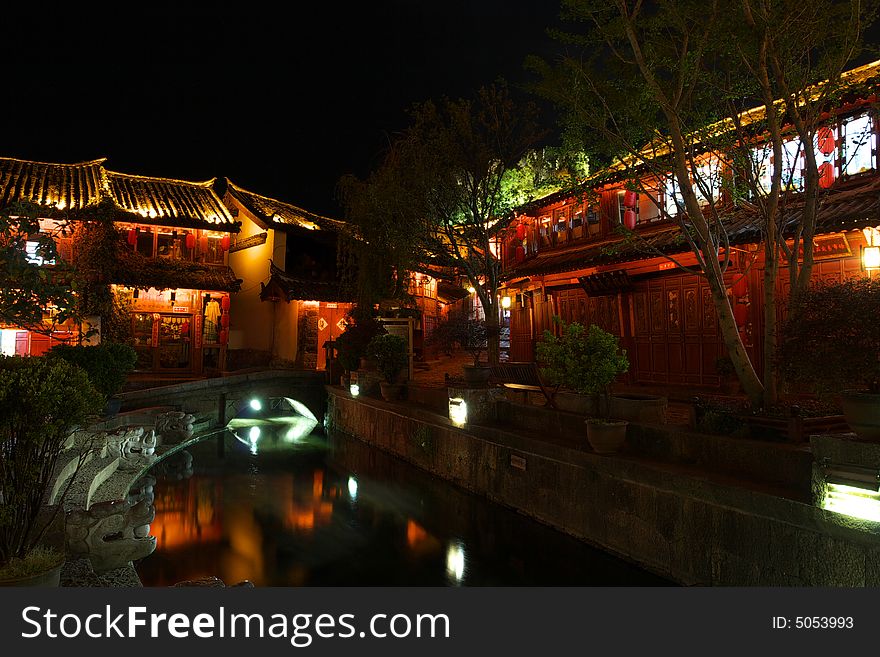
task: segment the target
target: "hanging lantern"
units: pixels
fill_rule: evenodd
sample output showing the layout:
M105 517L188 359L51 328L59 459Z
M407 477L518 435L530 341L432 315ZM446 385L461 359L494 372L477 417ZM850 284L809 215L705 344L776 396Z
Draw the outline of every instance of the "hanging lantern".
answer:
M748 282L747 278L745 274L743 274L735 281L732 287L733 293L735 297L740 298L746 296L748 293Z
M230 244L230 236L227 234L221 238L221 247L224 252L229 250Z
M220 321L222 327L224 328L228 328L230 323L229 314L224 312L221 316Z
M199 241L200 250L205 253L208 251L208 236L204 234L200 236Z
M228 333L229 335L228 329L222 329L219 334L219 340L221 345L226 345L228 341Z
M825 155L830 155L836 150L836 143L834 133L832 129L826 126L818 128L817 135L817 142L819 150Z
M135 246L137 239L137 230L133 228L128 230L127 237L127 241L130 246Z
M230 296L226 295L221 298L221 307L224 312L228 312L230 308Z
M834 183L834 168L832 164L828 162L824 162L818 167L819 179L819 184L821 188L826 189L830 188Z
M526 232L526 227L524 223L519 223L516 227L516 238L520 240L524 239Z
M638 194L634 191L627 190L624 194L624 206L628 208L635 208L638 202Z
M629 209L624 212L624 224L627 229L631 230L635 230L637 220L637 216L634 210Z
M525 258L525 250L523 246L517 246L514 253L514 259L515 263L521 263Z
M736 303L733 308L734 316L737 326L741 327L745 326L745 325L748 320L748 315L749 313L747 304Z
M194 233L188 232L185 238L185 244L187 249L191 250L195 247L196 243L196 238Z

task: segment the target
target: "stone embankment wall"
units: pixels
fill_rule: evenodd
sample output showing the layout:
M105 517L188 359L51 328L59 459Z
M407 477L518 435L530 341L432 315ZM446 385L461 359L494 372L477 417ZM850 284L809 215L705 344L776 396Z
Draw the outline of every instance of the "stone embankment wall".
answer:
M697 467L624 455L604 456L527 437L507 429L472 425L460 430L443 417L423 409L387 404L378 400L352 397L339 389L329 388L329 426L396 455L425 470L528 515L680 583L696 585L821 586L880 586L880 524L851 523L844 517L771 492L757 484L702 471ZM785 479L800 480L790 472Z

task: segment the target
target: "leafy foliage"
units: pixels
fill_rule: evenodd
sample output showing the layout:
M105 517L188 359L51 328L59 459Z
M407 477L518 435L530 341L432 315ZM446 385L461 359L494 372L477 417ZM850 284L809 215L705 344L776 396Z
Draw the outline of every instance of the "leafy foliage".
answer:
M352 316L348 318L346 330L336 339L337 356L340 363L345 370L350 372L358 369L360 358L368 356L368 345L375 336L385 333L384 327L367 312L356 309Z
M367 353L377 361L379 369L387 383L391 384L395 383L400 371L408 365L409 359L406 341L403 337L391 334L381 334L373 337L367 346Z
M549 330L544 332L543 340L537 344L537 360L542 366L542 374L553 384L563 386L582 394L597 395L610 396L610 386L616 377L628 370L629 363L625 350L619 349L619 338L592 324L587 328L577 322L566 324L558 317L553 318L560 328L560 335L556 336ZM605 407L610 413L610 404L606 403Z
M40 357L0 357L0 566L13 559L25 557L39 540L41 532L36 526L41 504L51 481L57 458L72 427L100 410L103 400L82 369L61 359Z
M77 317L77 304L70 282L70 265L59 258L54 238L56 234L68 230L65 223L55 232L40 232L39 207L31 204L19 204L0 211L0 323L19 327L41 333L50 333L56 325ZM48 322L44 321L44 311L50 305L54 311ZM27 242L35 243L34 257L30 257L27 252Z
M362 280L397 280L396 293L403 290L407 272L429 267L453 267L466 275L476 289L488 321L490 361L498 353L497 294L501 266L489 247L516 200L505 192L504 180L508 172L517 168L524 155L543 137L533 107L516 102L503 84L481 89L475 98L422 103L412 110L410 126L393 141L381 166L364 181L348 176L339 183L347 218L356 225L361 238L358 271ZM383 291L372 286L374 295Z
M875 393L880 392L880 286L880 279L857 278L838 283L815 286L793 300L780 351L780 366L790 381L811 385L818 392L837 392L862 386Z
M103 342L95 346L84 346L58 345L52 348L47 356L51 358L61 359L79 367L86 373L94 388L106 397L111 397L119 391L124 383L126 375L132 371L137 361L137 355L133 347L123 344L108 342Z
M479 365L480 356L487 348L488 337L485 321L472 319L464 312L450 312L446 318L437 325L429 338L430 343L438 345L447 353L451 353L452 349L456 345L470 353L474 360L474 366Z

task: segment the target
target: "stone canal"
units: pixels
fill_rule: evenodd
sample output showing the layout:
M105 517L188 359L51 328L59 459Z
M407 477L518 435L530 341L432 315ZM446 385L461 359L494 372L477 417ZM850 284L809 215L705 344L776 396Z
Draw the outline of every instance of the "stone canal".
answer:
M165 586L206 576L216 576L229 584L248 579L258 586L342 586L639 585L669 585L666 581L524 516L469 493L344 434L302 436L293 428L264 428L260 431L227 431L199 442L157 464L150 473L155 477L155 517L150 533L158 539L155 552L135 565L145 586Z

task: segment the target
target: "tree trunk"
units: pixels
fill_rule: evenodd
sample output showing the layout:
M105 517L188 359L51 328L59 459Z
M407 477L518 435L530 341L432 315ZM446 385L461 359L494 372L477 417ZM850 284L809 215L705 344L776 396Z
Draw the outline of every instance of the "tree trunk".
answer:
M763 297L764 311L763 316L764 322L763 341L764 381L764 407L768 408L776 403L778 398L778 376L776 362L777 340L776 282L778 275L778 260L776 252L775 239L768 237L765 244L765 266L763 274Z
M486 315L487 349L488 361L490 365L498 365L500 358L500 327L496 303L487 308L483 307Z

